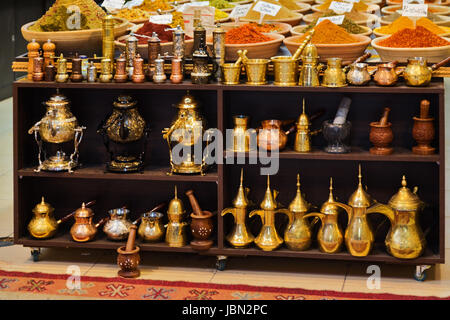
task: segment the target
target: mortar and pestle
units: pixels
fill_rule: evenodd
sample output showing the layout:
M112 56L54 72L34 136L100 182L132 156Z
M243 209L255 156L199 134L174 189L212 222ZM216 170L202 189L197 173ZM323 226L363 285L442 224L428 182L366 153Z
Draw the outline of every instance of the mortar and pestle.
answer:
M224 77L224 79L222 83L226 85L236 85L240 83L241 63L243 59L241 55L242 51L240 49L238 52L239 56L240 55L236 62L232 63L224 63L222 66L223 73ZM247 54L248 50L244 50L243 55Z
M129 234L126 246L119 247L117 250L118 254L117 263L120 268L118 272L118 276L125 278L135 278L140 276L140 271L138 268L140 261L140 257L139 253L140 249L137 245L135 247L136 233L137 228L136 225L131 225Z
M429 116L429 112L430 102L427 100L422 100L420 106L420 117L413 117L414 123L412 131L412 137L416 140L418 145L413 147L411 151L415 154L424 155L429 155L435 153L435 148L430 145L435 135L435 131L433 121L435 119Z
M197 199L195 198L193 190L189 190L185 193L189 199L193 211L190 215L192 219L190 226L191 226L191 231L194 238L190 243L191 248L199 251L207 250L213 245L213 241L209 239L213 231L213 223L212 218L213 214L211 212L202 210L199 205Z
M371 122L370 125L371 128L369 138L374 146L369 150L371 154L380 155L388 155L392 153L394 149L389 145L392 143L394 136L393 137L392 124L388 120L390 108L386 107L381 118L379 122Z

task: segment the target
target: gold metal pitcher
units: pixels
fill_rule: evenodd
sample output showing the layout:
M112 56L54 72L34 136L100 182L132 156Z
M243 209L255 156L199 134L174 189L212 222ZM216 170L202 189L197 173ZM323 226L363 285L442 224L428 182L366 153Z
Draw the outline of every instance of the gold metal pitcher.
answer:
M424 204L417 195L417 186L412 192L407 186L406 176L402 176L402 186L396 194L392 196L388 204L388 208L384 207L379 209L380 212L388 217L391 223L391 227L385 239L385 244L389 253L393 256L402 259L413 259L419 257L424 252L426 245L426 241L418 220L418 215Z
M256 130L248 128L249 117L245 115L237 115L233 116L234 128L233 127L232 138L233 144L230 150L234 152L247 152L256 150L256 138L252 144L251 137L251 131L254 131L256 137Z
M342 58L327 58L327 67L324 72L322 82L322 86L329 87L342 87L347 86L346 79L346 68L341 68L342 62Z
M293 223L293 218L292 213L286 209L278 209L278 205L276 200L278 193L275 189L272 194L270 187L270 179L267 175L267 187L265 195L263 200L260 205L261 210L254 210L250 213L249 218L253 217L255 215L259 215L261 219L263 225L258 235L255 240L256 245L260 248L265 251L272 251L279 247L283 242L283 238L279 236L279 235L275 227L275 213L282 213L286 214L289 218L289 226Z
M308 220L304 218L305 214L310 210L311 205L306 201L301 192L300 187L300 176L301 175L297 174L297 187L296 196L290 204L288 208L293 216L293 223L290 225L285 233L284 238L286 245L289 249L299 251L303 250L307 250L310 246L311 242L311 230L310 225Z
M248 230L246 223L247 207L249 206L250 202L247 197L250 190L243 187L243 169L241 169L240 184L237 195L233 201L233 208L227 208L222 211L221 215L224 216L229 213L233 215L234 219L234 225L232 231L226 236L226 240L235 248L244 248L248 246L253 242L255 238Z
M316 217L320 218L321 222L321 226L318 232L317 237L320 252L328 253L330 254L340 252L344 238L342 230L338 223L338 216L340 209L335 203L333 193L332 178L330 178L329 196L328 200L321 206L320 213L315 212L304 215L304 219L311 217Z
M165 233L164 225L162 221L163 214L159 212L147 212L142 215L141 223L138 230L138 233L142 240L149 242L158 242L161 240Z
M184 247L187 243L187 232L186 228L188 225L188 223L183 221L186 212L184 208L183 202L177 197L177 188L175 185L175 191L174 198L169 202L167 213L169 221L167 225L166 230L165 242L171 247Z
M370 224L367 218L367 214L374 213L378 213L384 208L388 208L388 206L377 202L371 198L371 196L364 191L362 184L361 166L359 164L359 172L358 176L359 182L357 189L350 197L348 201L348 205L334 201L334 204L344 209L348 215L348 224L345 233L345 242L348 250L352 256L363 257L368 255L373 247L374 235Z
M432 76L433 71L450 62L450 56L440 62L432 65L431 67L427 67L427 60L422 57L415 57L407 59L408 63L406 67L403 71L403 76L407 85L410 86L427 86L431 82Z
M168 175L175 173L180 174L196 174L201 173L203 176L206 169L206 162L201 153L201 158L196 158L194 151L194 146L198 143L202 143L204 133L206 126L206 121L200 113L198 102L188 92L177 106L178 110L177 114L174 120L173 120L170 128L166 128L162 131L163 137L166 140L169 147L169 151L171 170ZM172 150L180 142L183 146L183 157L178 161L174 161Z

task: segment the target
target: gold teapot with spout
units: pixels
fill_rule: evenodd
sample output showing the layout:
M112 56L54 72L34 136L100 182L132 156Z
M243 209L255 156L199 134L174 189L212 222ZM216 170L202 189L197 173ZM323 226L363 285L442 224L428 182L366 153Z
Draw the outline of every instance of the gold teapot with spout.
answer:
M340 252L344 238L343 233L338 223L338 216L340 209L335 203L333 193L332 178L330 178L329 197L328 199L322 206L319 213L316 212L310 213L304 216L304 220L310 217L316 217L320 218L321 222L321 226L318 232L317 237L320 252L328 253L330 254Z
M248 230L246 223L247 207L249 206L250 202L247 197L249 189L243 187L243 169L241 169L240 184L237 195L233 201L233 208L227 208L222 211L221 215L224 216L229 213L233 215L234 219L234 225L232 231L226 236L226 240L235 248L244 248L248 246L253 242L255 238Z
M407 186L406 176L402 176L402 186L396 194L392 196L388 204L388 208L384 207L379 209L380 212L388 217L391 223L391 227L385 239L385 244L389 253L396 258L405 259L413 259L419 257L424 252L426 245L426 241L420 225L418 215L424 204L417 195L417 186L412 192Z
M272 194L270 187L270 179L267 175L267 187L264 198L260 205L261 210L254 210L250 212L249 216L250 218L255 215L259 215L261 219L263 225L258 235L255 239L256 245L261 249L265 251L272 251L279 247L284 241L282 237L278 233L275 227L275 213L282 213L286 214L289 218L289 227L293 221L293 217L291 212L287 209L278 209L278 203L275 201L278 195L278 191L274 190Z
M199 174L204 175L207 166L203 154L197 155L194 153L195 145L202 143L206 125L206 121L200 112L198 102L188 93L182 98L181 102L177 105L178 111L176 116L172 123L170 128L166 128L162 131L163 137L166 140L169 147L169 155L171 170L168 174L170 175L174 173L181 174ZM181 159L179 156L175 158L172 152L173 148L178 144L182 144L183 155Z
M427 86L431 82L432 76L433 71L450 62L450 56L438 63L434 64L430 67L427 66L427 60L422 57L415 57L407 59L408 63L406 67L403 71L403 76L407 85L410 86Z
M297 187L296 196L290 204L288 208L293 216L293 222L289 226L286 231L284 235L284 240L286 245L289 249L299 251L303 250L307 250L310 246L311 242L311 227L308 220L304 218L306 213L310 210L311 206L305 199L301 192L300 187L300 176L301 175L297 174Z
M48 171L67 171L71 173L73 169L79 165L79 156L78 149L83 137L83 132L86 128L78 125L77 118L70 112L70 103L68 98L58 92L51 96L49 100L43 103L46 107L46 115L32 127L27 133L34 134L35 139L39 149L38 154L39 165L35 171L40 172L41 170ZM74 150L68 157L63 150L63 144L72 141L74 144ZM51 149L56 149L54 155L47 157L47 153L51 152ZM45 150L43 142L47 143L48 150Z
M364 191L362 184L361 166L359 164L359 172L358 177L359 183L357 189L350 197L348 201L348 205L342 203L336 202L334 204L344 209L348 215L348 224L345 233L345 242L348 250L352 256L363 257L367 256L370 252L373 246L374 236L371 226L366 216L371 213L378 213L385 208L389 208L388 206L377 202L371 198L369 194Z
M313 131L310 130L311 124L311 120L305 112L305 99L303 99L302 113L299 117L296 123L296 134L294 144L294 150L297 152L304 153L311 152L312 148L311 141L311 137L319 133L321 129ZM318 114L313 116L316 117L320 115Z
M169 221L167 225L165 238L165 242L171 247L184 247L187 243L187 233L186 228L188 225L188 223L183 221L184 216L186 212L184 208L183 202L177 197L177 188L175 185L175 194L173 199L169 202L167 213Z

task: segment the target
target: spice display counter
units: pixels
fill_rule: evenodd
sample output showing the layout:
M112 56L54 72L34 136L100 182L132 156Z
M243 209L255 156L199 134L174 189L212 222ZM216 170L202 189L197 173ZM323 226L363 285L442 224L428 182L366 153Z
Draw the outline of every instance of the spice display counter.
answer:
M401 84L391 87L374 86L333 88L315 87L280 87L270 84L263 86L235 85L227 86L218 84L196 85L186 81L180 84L126 83L55 83L20 80L14 83L14 243L33 248L36 259L40 247L88 248L114 250L125 243L109 241L101 231L92 242L80 243L72 241L68 231L70 223L62 225L56 236L47 240L35 240L28 234L27 225L32 215L32 209L42 196L56 209L55 214L57 219L78 207L82 201L97 200L94 210L96 220L106 216L109 209L127 205L131 210L133 219L158 203L172 199L174 184L181 194L193 188L202 207L214 213L215 232L213 248L198 253L189 246L173 248L164 243L137 243L141 250L181 253L196 253L218 256L217 268L223 270L227 256L258 256L351 261L416 265L419 280L427 266L445 262L444 237L445 233L444 102L444 85L442 79L437 79L428 87L407 87ZM363 182L376 200L385 204L399 188L402 175L406 175L409 187L419 186L418 194L427 205L420 216L421 225L426 235L427 248L421 257L410 260L400 260L386 253L384 242L390 223L383 215L375 214L368 218L374 227L375 243L373 251L367 257L354 257L344 250L335 254L322 253L317 249L315 225L311 249L304 251L292 251L283 246L275 251L263 251L254 246L243 249L232 249L225 239L232 226L232 217L221 217L220 212L231 204L239 183L240 170L244 167L245 185L251 188L250 198L257 203L261 201L266 187L265 177L260 175L261 164L230 164L231 160L237 160L236 154L224 151L223 161L207 171L206 175L169 175L169 155L167 146L160 131L169 125L176 112L171 106L179 101L187 89L200 103L209 128L233 129L233 115L245 114L251 117L250 127L255 128L265 119L296 119L301 112L301 101L305 97L307 114L313 114L323 108L326 113L313 123L312 127L320 127L321 122L333 117L340 100L345 95L351 97L352 105L348 120L352 122L351 153L332 154L322 151L325 144L322 136L313 137L313 151L309 153L292 152L292 137L288 142L288 148L279 154L279 172L271 177L271 187L280 191L279 202L287 206L295 194L296 174L300 173L303 192L311 203L319 207L327 199L329 178L333 176L335 197L344 203L356 188L358 164L362 165ZM79 152L82 166L72 173L35 172L37 148L33 137L26 132L42 115L44 109L38 105L56 91L57 87L71 100L73 113L86 130ZM146 165L142 173L120 174L105 172L107 158L101 138L96 131L99 124L111 110L111 102L120 94L132 95L138 102L139 111L151 128ZM430 100L430 113L435 119L436 138L433 143L437 153L430 155L416 155L411 152L414 141L411 135L414 116L418 114L421 99ZM386 105L390 108L394 134L394 154L379 156L370 153L369 125ZM248 224L253 234L257 234L262 224L256 219L251 219ZM275 219L280 231L287 225L287 219L280 216ZM347 223L347 215L341 214L338 220L344 230ZM182 200L187 206L188 200L183 196ZM246 153L244 157L247 161L251 154Z

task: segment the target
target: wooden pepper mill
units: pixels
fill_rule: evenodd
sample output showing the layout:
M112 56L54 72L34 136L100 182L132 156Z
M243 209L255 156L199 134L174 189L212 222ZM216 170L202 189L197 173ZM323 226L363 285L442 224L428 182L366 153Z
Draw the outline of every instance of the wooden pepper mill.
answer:
M49 38L46 43L44 43L42 47L43 51L44 63L44 68L51 64L54 64L54 60L53 58L55 55L56 46L54 43L53 44Z
M388 120L390 108L386 107L381 118L379 122L371 122L370 125L371 129L369 138L372 143L375 146L369 149L370 153L377 155L388 155L392 153L393 149L390 145L394 139L392 128L391 129L392 124Z
M126 278L134 278L139 277L140 271L138 268L140 261L140 257L139 253L140 249L138 246L135 246L136 233L137 227L135 224L130 227L130 232L128 238L126 246L119 247L117 250L118 254L117 261L119 267L118 276Z
M429 117L429 112L430 102L427 100L422 100L420 106L420 117L413 117L414 123L412 131L412 137L416 140L418 145L413 147L412 150L414 154L425 155L429 155L435 153L435 148L430 145L435 135L435 131L433 122L435 118Z
M191 214L192 221L191 224L191 231L194 238L195 239L190 242L190 246L195 250L207 250L213 245L213 241L209 239L213 231L212 213L201 209L194 195L193 190L190 190L185 193L188 197L193 211Z

